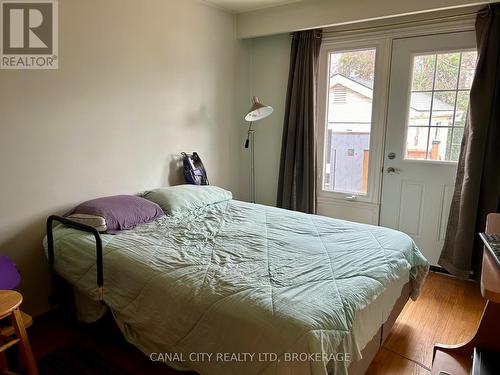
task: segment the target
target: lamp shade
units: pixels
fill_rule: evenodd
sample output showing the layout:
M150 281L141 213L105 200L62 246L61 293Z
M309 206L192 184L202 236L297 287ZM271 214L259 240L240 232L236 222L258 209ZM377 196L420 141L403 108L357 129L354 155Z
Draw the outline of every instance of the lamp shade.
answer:
M254 96L252 99L252 106L245 117L245 120L251 122L260 120L268 116L273 113L273 108L270 106L264 104L259 101L258 97Z

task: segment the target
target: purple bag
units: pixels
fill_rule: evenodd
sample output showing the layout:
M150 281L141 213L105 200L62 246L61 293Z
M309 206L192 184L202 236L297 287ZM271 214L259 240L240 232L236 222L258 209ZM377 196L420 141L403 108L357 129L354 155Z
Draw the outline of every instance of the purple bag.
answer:
M206 170L199 156L196 152L189 154L182 152L181 154L183 158L183 171L186 184L203 185L209 185L209 183Z

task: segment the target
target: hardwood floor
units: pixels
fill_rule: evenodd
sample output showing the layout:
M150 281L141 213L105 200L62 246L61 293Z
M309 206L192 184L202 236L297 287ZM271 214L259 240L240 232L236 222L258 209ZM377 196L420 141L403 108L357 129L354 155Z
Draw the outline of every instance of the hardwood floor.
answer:
M366 374L389 375L428 375L430 372L420 365L405 358L400 355L385 348L382 348L378 353L368 370Z
M442 274L430 273L422 289L419 299L415 302L409 301L398 318L384 346L378 353L367 372L366 375L429 375L432 359L432 350L435 342L451 344L466 341L473 333L480 318L485 301L481 297L478 284L459 280ZM158 363L154 363L132 346L126 343L110 321L97 323L89 326L70 321L66 312L35 319L35 323L29 332L35 356L38 359L65 346L75 343L90 348L118 366L125 368L133 374L153 374L188 375L185 373L176 371Z
M486 301L481 297L478 283L458 280L449 276L437 273L430 273L422 289L421 294L416 302L409 301L398 318L392 330L390 335L372 363L366 374L367 375L411 374L418 375L429 374L432 366L432 353L434 343L457 344L468 340L473 334L480 319Z

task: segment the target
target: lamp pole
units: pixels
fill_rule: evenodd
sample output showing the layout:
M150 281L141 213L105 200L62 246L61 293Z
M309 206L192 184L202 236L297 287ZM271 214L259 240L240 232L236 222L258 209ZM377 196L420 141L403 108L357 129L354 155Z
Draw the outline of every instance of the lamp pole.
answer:
M250 123L247 135L247 140L245 144L245 148L250 148L250 164L249 183L249 187L250 197L251 203L256 203L256 193L255 170L255 131L252 127L253 122Z
M273 108L269 106L262 104L257 97L254 96L252 99L252 106L245 117L245 120L249 122L249 125L247 134L247 138L245 142L245 148L250 148L250 163L249 184L250 200L252 203L256 203L256 193L255 170L255 131L252 127L254 121L260 120L268 116L273 112Z

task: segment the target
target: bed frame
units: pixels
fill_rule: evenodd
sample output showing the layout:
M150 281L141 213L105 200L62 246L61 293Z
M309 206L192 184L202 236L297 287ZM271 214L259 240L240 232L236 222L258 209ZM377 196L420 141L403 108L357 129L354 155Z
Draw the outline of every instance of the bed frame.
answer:
M364 374L389 335L391 329L406 303L409 299L410 293L410 285L408 281L403 288L400 296L394 306L388 319L381 326L373 338L365 347L361 352L363 357L361 360L353 362L349 367L349 375L362 375ZM48 254L49 262L52 268L55 262L53 228L53 223L58 222L72 228L80 230L94 235L96 246L96 264L97 282L99 297L99 301L103 304L103 287L104 283L103 268L102 240L98 231L93 227L73 221L67 218L55 215L50 215L47 220L47 232Z
M46 224L47 232L47 237L48 259L52 269L55 261L53 227L53 222L58 222L72 228L93 234L96 242L96 268L98 292L98 298L101 303L103 300L103 286L104 282L103 269L102 242L99 232L94 227L76 222L67 218L55 215L52 215L48 217Z

